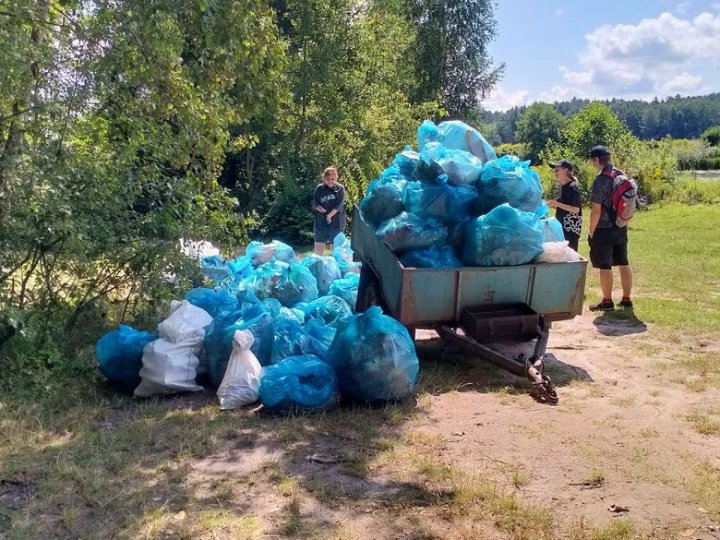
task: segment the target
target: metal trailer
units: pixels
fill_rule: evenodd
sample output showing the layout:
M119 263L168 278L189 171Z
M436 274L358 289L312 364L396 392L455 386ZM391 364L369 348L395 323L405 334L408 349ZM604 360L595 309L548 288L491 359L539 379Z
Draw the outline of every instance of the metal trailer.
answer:
M389 248L377 238L356 205L353 212L351 245L362 265L356 310L363 311L372 305L378 305L409 329L413 338L416 327L435 329L443 340L460 346L518 376L527 376L545 402L553 404L559 402L553 383L544 373L543 361L552 322L571 319L582 312L587 265L587 261L532 264L498 267L424 268L405 268ZM529 340L536 339L533 355L510 358L485 345L492 342Z

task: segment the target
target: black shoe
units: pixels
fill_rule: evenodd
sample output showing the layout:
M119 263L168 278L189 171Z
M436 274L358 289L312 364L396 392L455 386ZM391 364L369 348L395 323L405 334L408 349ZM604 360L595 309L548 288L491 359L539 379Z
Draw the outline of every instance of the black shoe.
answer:
M614 310L615 306L613 301L602 301L598 303L589 306L590 311L603 311Z
M633 302L629 299L625 300L625 298L618 303L619 306L624 308L631 309L633 308Z

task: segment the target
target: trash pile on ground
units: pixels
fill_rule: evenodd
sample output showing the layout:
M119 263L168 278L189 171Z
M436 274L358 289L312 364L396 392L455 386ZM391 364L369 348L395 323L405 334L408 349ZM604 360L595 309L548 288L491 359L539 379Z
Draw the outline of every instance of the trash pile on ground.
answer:
M183 300L173 300L167 318L158 324L157 333L143 332L124 325L102 337L95 345L100 372L112 383L141 397L203 390L202 381L216 389L221 409L231 409L261 401L266 409L279 412L295 410L318 411L334 407L342 397L353 402L374 403L400 400L413 393L419 366L413 342L404 326L375 307L361 314L354 314L359 282L360 263L354 262L349 240L341 233L335 238L331 255L321 256L313 254L298 258L291 247L279 241L267 243L251 242L240 257L228 261L203 245L204 255L197 257L202 273L213 286L193 288L187 291Z
M549 215L549 209L543 201L543 191L539 175L529 167L530 162L508 155L498 158L493 149L478 131L460 121L447 121L436 125L429 120L419 126L417 135L418 151L408 145L368 187L360 206L364 220L375 230L377 237L396 253L404 266L441 268L465 266L492 266L517 265L548 260L555 262L574 260L575 256L544 244L565 241L560 223ZM541 257L546 249L554 249L552 256Z

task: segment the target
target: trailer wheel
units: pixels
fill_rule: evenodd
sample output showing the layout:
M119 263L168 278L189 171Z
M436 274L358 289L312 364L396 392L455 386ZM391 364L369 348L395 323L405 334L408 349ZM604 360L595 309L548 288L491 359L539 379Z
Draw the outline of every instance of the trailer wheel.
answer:
M364 294L363 302L366 309L373 306L378 306L383 307L383 302L380 296L379 287L379 282L376 280L369 282L365 289Z
M387 314L387 309L380 293L380 284L378 279L373 271L364 265L361 271L360 281L358 289L358 298L356 308L357 312L362 312L373 306L380 306Z

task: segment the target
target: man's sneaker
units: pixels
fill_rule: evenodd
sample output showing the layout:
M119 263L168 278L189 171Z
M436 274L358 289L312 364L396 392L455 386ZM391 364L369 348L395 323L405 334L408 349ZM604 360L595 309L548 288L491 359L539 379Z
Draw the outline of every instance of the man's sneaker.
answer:
M603 311L614 310L615 306L613 301L605 301L605 300L596 304L589 306L590 311Z
M617 304L620 306L624 308L630 309L633 308L633 302L629 299L623 299Z

